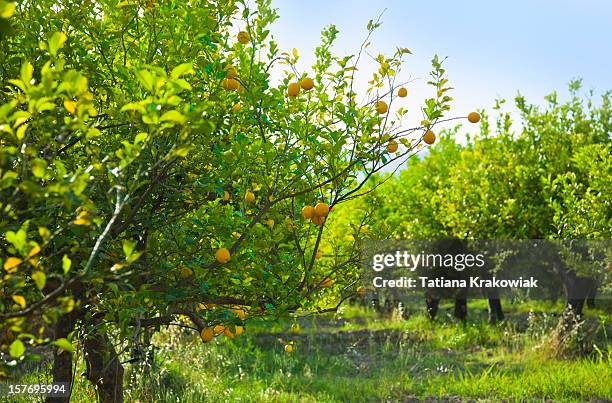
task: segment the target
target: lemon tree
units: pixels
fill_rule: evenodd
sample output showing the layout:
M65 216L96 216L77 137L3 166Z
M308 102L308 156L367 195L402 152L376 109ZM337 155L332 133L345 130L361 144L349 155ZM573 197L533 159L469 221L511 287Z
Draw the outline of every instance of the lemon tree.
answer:
M139 347L158 327L175 324L191 327L207 343L222 333L231 338L242 334L249 319L332 309L355 292L358 282L348 269L356 263L356 247L321 250L328 221L339 204L362 196L366 180L390 164L401 162L436 140L431 135L449 108L448 84L441 61L435 56L431 76L433 97L424 101L422 125L408 129L402 123L407 111L397 99L408 95L401 78L402 59L411 52L403 47L390 56L376 56L377 69L364 93L355 92L356 71L379 21L368 23L365 42L355 55L338 57L331 51L338 32L334 26L324 28L313 67L301 66L298 51L282 52L270 35L269 26L278 16L268 0L259 0L252 9L240 1L164 1L114 0L53 2L43 1L32 3L1 2L2 38L0 45L0 261L2 276L0 319L3 331L0 346L12 360L3 363L3 375L23 361L37 358L28 352L36 345L54 345L54 380L71 381L72 352L79 341L85 351L87 374L102 401L118 401L122 394L122 356L130 353L137 362Z

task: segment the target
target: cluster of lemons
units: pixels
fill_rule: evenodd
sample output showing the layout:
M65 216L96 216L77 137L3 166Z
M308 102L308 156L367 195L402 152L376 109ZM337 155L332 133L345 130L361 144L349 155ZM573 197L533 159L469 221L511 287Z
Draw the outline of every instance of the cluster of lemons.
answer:
M378 114L383 115L388 112L388 106L386 102L382 100L378 100L375 104L374 107ZM436 140L436 136L434 132L428 129L422 137L423 142L429 145L433 144ZM396 140L392 139L387 143L386 150L390 153L394 153L398 150L399 146ZM467 117L468 121L471 123L478 123L480 120L480 115L476 112L470 112ZM407 96L408 92L405 87L400 87L397 93L398 97L403 98Z
M223 334L227 337L231 339L241 335L244 331L244 327L238 325L234 326L234 332L229 328L222 324L216 324L218 325L210 326L206 327L201 330L200 335L201 338L204 343L207 343L211 341L217 336ZM231 310L233 314L242 320L246 319L246 313L244 309L238 306L234 306Z
M293 82L288 84L287 93L288 98L294 98L299 95L301 90L309 91L314 87L314 79L307 77L297 82Z
M237 77L238 73L236 69L233 65L227 65L225 68L226 76L222 81L222 85L225 90L232 91L239 91L243 89ZM237 39L240 44L244 45L248 44L250 40L250 36L248 32L244 31L240 31L237 35ZM236 103L231 109L232 112L238 112L241 108L240 103Z
M330 208L326 203L321 202L313 206L303 206L301 213L303 218L311 220L312 223L316 225L322 225L324 222L327 215L329 214Z

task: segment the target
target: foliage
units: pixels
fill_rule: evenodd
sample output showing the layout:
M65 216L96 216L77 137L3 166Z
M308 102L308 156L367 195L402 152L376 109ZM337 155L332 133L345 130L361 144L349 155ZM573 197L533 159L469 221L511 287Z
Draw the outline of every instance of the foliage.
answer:
M321 260L316 257L326 227L300 218L301 207L323 201L331 207L357 197L367 179L392 162L408 159L417 149L421 140L405 141L407 135L421 135L440 121L451 100L440 59L434 57L431 83L437 96L425 101L424 112L428 118L421 128L405 129L401 124L404 108L380 114L373 105L384 98L392 108L403 56L411 51L401 48L391 56L377 56L380 68L368 88L364 102L359 103L353 85L359 60L370 42L367 38L357 55L337 57L331 51L338 32L332 25L324 30L312 70L300 70L298 52L282 53L270 35L269 26L278 16L268 0L258 0L253 11L240 1L165 1L115 0L55 2L49 0L20 3L0 16L11 25L0 44L0 264L3 268L0 320L7 331L1 339L1 348L20 361L27 347L54 342L48 327L63 316L81 324L85 335L97 333L137 342L144 329L176 323L198 330L221 323L231 331L252 317L331 309L354 292L356 278L342 275L354 263L357 249L329 250ZM293 96L287 90L308 76L314 78L315 87ZM386 142L397 138L406 146L396 153L385 151ZM226 248L232 257L227 262L214 256L219 248ZM271 70L283 69L281 83L272 83ZM63 338L53 344L63 350L72 350L72 344ZM369 22L368 35L381 23ZM4 11L16 4L1 2Z
M410 160L399 175L374 178L368 184L374 191L356 205L361 206L362 213L353 219L369 216L369 225L379 231L378 235L418 239L444 237L491 239L609 239L612 231L611 197L612 193L610 92L603 93L600 105L579 96L580 82L572 82L570 86L570 100L560 104L555 93L547 97L545 109L527 103L521 95L517 97L516 104L520 111L519 133L514 132L510 113L502 112L503 101L499 101L496 108L499 112L494 134L485 114L479 135L466 135L466 145L455 140L461 128L457 127L441 136L441 140L423 158Z

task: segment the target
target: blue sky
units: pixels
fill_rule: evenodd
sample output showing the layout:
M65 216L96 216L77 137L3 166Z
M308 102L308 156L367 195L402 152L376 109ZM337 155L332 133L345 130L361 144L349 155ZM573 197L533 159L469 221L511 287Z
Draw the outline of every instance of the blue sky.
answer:
M341 55L355 52L364 38L367 20L376 18L384 9L383 25L373 36L371 52L390 54L398 46L407 47L415 53L406 59L404 77L421 78L409 87L409 98L405 102L415 120L420 119L419 105L424 96L431 96L424 84L431 58L435 53L449 57L445 64L455 100L451 115L464 115L475 108L490 108L497 97L512 99L519 91L534 103L541 103L544 96L556 89L562 96L571 78L582 77L586 88L596 89L597 94L612 87L612 0L570 0L456 1L345 1L321 0L307 1L273 0L273 5L279 9L280 19L272 26L272 31L282 50L298 49L302 58L302 67L307 71L313 60L312 54L319 41L321 27L334 23L340 32L335 51ZM360 79L363 84L369 80L373 65L362 65Z

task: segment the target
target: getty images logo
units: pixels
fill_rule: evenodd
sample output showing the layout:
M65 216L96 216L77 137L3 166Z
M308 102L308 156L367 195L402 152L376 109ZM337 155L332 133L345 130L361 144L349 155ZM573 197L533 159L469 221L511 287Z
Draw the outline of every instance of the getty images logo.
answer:
M374 254L372 258L372 270L379 272L387 268L404 268L410 271L415 271L418 267L425 268L451 268L457 271L462 271L467 268L482 268L485 264L484 255L480 254L449 254L423 253L415 254L405 250L398 250L394 252Z

